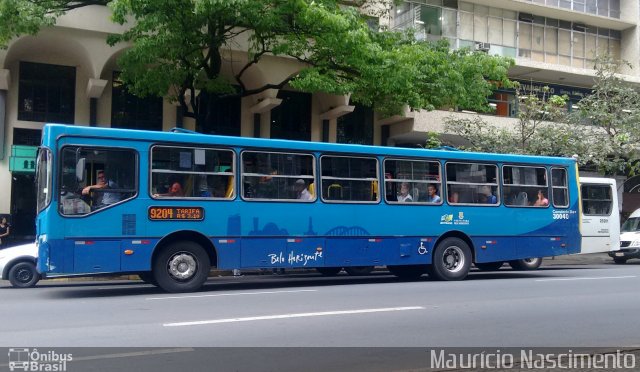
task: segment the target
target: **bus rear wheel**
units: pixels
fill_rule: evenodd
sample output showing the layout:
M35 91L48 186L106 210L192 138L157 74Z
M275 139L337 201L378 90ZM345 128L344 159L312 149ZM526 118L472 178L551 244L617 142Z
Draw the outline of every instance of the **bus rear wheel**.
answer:
M341 267L319 267L315 269L317 271L324 276L335 276L339 274L342 269Z
M423 265L391 265L386 267L391 274L401 279L406 280L415 280L420 278L426 271L426 267Z
M374 267L372 266L356 266L352 267L345 267L344 269L346 273L352 276L363 276L368 275L373 271Z
M449 281L462 280L467 276L471 265L471 250L467 244L460 238L450 237L445 239L437 245L433 255L433 264L428 266L428 272L431 277L437 280Z
M524 271L536 270L541 266L542 260L541 256L536 258L532 258L517 260L509 261L509 265L515 270Z
M500 261L498 262L477 263L474 264L479 270L484 271L496 271L500 269L503 266L504 262Z
M210 269L210 263L208 255L201 246L193 242L185 241L173 243L165 248L157 257L153 266L153 275L159 287L168 292L176 293L179 292L189 292L199 290L208 277Z

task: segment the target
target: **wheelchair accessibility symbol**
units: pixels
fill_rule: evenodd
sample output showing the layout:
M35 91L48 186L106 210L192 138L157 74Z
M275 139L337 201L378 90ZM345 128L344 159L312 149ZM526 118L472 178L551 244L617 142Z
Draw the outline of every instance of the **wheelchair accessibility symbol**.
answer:
M418 254L423 255L428 253L427 247L424 246L424 241L423 243L421 240L420 245L418 248Z

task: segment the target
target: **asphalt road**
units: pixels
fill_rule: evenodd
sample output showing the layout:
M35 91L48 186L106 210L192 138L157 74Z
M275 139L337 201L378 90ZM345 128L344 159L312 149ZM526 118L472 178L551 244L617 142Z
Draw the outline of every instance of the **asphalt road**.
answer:
M397 370L422 368L428 359L425 350L438 347L493 348L572 348L578 350L640 350L640 327L636 324L640 309L640 260L631 260L625 265L615 265L604 254L546 260L541 269L531 272L517 272L506 268L490 273L473 271L467 280L459 282L436 282L426 278L413 282L403 282L383 272L360 278L345 276L326 278L307 273L297 274L210 278L202 292L188 294L166 294L152 286L133 281L42 282L34 289L14 289L0 281L0 348L37 347L43 350L71 348L76 357L73 363L77 370L131 370L175 370L175 363L197 370L212 363L220 363L218 370L299 370L303 362L306 370ZM6 370L6 361L0 358L0 371Z

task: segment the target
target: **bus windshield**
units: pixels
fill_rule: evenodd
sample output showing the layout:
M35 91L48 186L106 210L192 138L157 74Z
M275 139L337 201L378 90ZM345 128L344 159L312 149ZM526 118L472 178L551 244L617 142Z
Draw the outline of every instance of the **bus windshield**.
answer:
M638 217L631 217L624 222L621 228L621 232L636 232L640 231L640 218Z
M40 148L37 159L37 210L40 211L49 205L51 198L51 184L52 176L51 151L46 148Z

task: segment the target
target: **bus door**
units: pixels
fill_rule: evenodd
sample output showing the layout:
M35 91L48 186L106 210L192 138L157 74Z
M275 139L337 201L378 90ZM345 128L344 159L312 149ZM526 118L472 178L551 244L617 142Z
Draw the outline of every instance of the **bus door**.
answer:
M580 182L582 202L581 231L582 236L581 253L592 253L613 251L619 249L620 229L620 222L616 183L615 179L601 178L580 177Z

